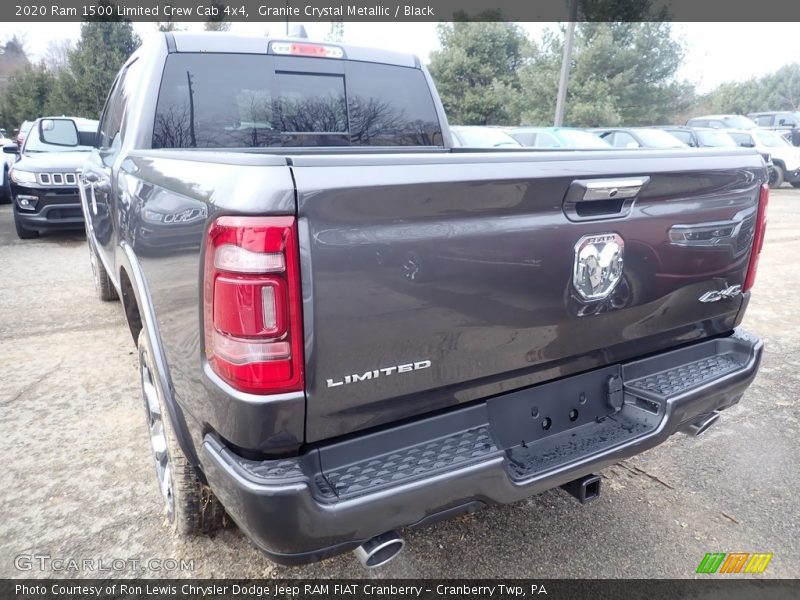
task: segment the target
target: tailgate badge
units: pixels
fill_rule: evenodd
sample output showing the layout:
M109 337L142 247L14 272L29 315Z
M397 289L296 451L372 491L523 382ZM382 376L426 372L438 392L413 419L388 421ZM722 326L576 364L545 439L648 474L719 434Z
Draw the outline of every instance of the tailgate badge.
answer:
M617 285L622 275L624 242L621 236L615 233L603 233L584 236L578 240L574 248L575 252L573 275L573 286L582 299L589 301L600 300L608 297Z
M705 293L699 297L699 301L703 303L708 303L720 301L720 300L733 298L741 294L742 286L740 285L733 285L721 290L713 290Z

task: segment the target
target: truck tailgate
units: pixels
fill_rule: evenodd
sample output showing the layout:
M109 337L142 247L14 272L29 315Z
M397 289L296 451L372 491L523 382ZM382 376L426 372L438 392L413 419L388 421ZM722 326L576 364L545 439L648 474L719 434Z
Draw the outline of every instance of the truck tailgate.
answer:
M297 192L304 310L308 442L318 441L499 394L731 330L742 305L741 287L748 264L759 192L765 176L762 160L754 151L639 151L338 155L299 155L291 158Z

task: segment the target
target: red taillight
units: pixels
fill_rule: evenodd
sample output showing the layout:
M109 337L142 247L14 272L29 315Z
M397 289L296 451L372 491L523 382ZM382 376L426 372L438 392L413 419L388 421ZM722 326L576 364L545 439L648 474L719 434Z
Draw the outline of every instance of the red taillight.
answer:
M769 198L769 188L767 184L763 184L760 192L755 227L753 242L748 268L743 288L744 292L749 291L753 286L757 271L761 251L763 247L767 217L767 209Z
M259 394L300 391L304 388L300 278L295 217L221 217L212 224L208 232L204 273L204 321L206 356L212 369L224 380L236 389Z

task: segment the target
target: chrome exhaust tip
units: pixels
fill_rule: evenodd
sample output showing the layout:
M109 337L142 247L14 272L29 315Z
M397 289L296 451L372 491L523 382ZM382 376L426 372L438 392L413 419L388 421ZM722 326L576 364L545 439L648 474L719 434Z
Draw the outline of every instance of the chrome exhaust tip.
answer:
M691 437L696 437L702 434L718 421L720 414L717 410L712 412L702 415L692 422L681 427L680 431L685 434Z
M354 553L363 567L370 569L375 568L388 563L398 555L405 545L405 541L394 531L390 531L379 535L369 540L354 550Z

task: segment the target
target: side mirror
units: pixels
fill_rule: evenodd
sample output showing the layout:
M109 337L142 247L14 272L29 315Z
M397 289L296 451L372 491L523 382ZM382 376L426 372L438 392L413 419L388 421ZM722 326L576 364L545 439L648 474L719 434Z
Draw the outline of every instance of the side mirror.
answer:
M750 148L754 148L755 146L756 145L752 142L741 142L740 145L741 147Z
M19 147L15 144L7 144L3 146L3 153L8 154L18 154L19 150Z
M79 145L79 136L76 124L72 119L41 119L38 124L39 136L42 142L53 145L68 147L75 147Z

